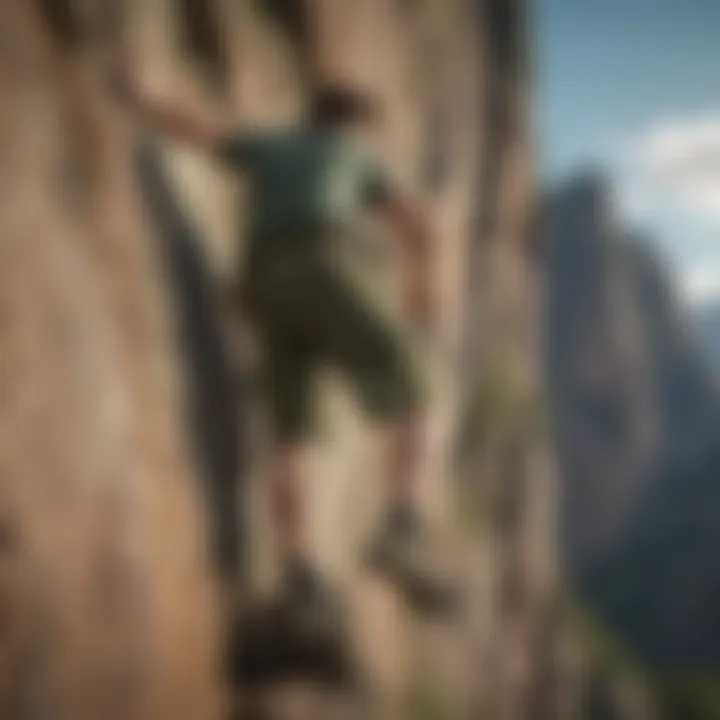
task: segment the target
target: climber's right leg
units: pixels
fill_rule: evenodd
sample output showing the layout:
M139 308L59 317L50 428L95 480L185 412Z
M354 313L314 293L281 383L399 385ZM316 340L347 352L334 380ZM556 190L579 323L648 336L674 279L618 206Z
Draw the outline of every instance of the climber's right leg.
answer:
M303 485L305 473L304 462L311 437L312 367L312 356L302 339L287 328L267 328L264 337L266 373L273 446L269 471L270 509L275 551L281 566L296 565L305 555L305 522Z
M303 458L306 450L302 444L290 442L278 443L273 451L269 473L271 514L275 548L280 562L284 566L294 562L304 554L304 508L302 488L303 476Z
M340 599L314 564L307 547L306 472L305 462L314 433L313 382L316 360L310 347L300 338L286 328L276 337L270 338L266 345L271 417L273 425L274 442L269 475L271 520L274 545L282 574L279 602L293 636L304 642L333 643L343 631Z
M287 421L293 416L289 411L295 404L286 402L292 397L275 386L272 390L276 439L271 456L268 476L272 536L281 571L280 586L269 604L263 603L248 607L236 624L228 660L232 680L248 689L259 690L287 680L304 679L337 687L345 686L354 679L347 625L339 595L314 564L307 551L307 524L305 483L307 479L304 460L308 450L308 442L300 436L299 425ZM281 379L286 384L292 374ZM286 403L284 409L278 407L279 402Z

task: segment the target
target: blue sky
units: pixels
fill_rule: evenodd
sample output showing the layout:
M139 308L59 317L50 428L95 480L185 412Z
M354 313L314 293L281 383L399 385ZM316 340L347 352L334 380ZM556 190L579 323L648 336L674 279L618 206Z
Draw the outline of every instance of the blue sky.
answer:
M547 180L559 179L588 164L600 164L607 168L617 186L620 205L632 220L648 230L677 265L687 285L720 286L720 168L704 168L702 177L688 172L686 160L706 157L720 150L720 0L535 0L539 140L542 174Z

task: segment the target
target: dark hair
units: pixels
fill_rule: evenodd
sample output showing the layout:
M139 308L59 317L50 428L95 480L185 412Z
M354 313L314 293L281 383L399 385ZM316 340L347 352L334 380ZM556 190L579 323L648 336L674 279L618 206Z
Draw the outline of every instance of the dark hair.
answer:
M325 86L317 91L313 99L311 109L312 120L319 124L340 126L361 123L374 123L380 118L380 110L377 102L370 95L343 85Z
M43 18L51 32L54 40L62 46L64 50L71 50L77 48L83 40L83 29L77 15L74 11L71 3L67 0L41 0L40 8Z

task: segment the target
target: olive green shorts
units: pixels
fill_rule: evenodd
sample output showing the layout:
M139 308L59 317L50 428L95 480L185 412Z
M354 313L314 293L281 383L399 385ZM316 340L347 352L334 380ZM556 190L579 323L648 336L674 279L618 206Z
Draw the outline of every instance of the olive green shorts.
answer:
M299 440L313 433L315 428L315 382L320 370L327 367L337 369L347 378L363 409L376 421L383 422L398 419L418 409L422 402L423 390L415 354L406 330L387 313L367 289L336 260L324 253L304 250L285 254L248 269L244 298L263 352L274 430L277 439L284 442Z

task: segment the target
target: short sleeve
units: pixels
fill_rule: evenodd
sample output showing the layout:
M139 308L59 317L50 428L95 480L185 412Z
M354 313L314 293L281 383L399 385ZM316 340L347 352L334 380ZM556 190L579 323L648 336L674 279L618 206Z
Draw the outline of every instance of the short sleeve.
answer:
M390 202L395 193L395 187L387 172L381 166L374 164L369 164L365 171L362 188L362 200L364 205L368 207L380 207Z
M214 153L217 158L222 162L234 168L242 168L248 165L256 155L259 148L263 145L264 137L261 133L250 131L243 131L234 133L222 139L215 148Z

